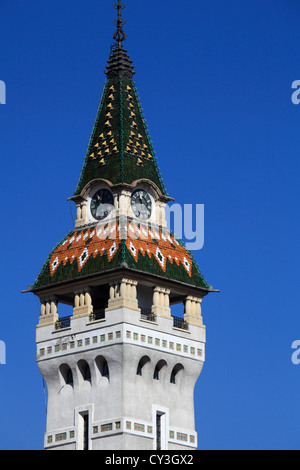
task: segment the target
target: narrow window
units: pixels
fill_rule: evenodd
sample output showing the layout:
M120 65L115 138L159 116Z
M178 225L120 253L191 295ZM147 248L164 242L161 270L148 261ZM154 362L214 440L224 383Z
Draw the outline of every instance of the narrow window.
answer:
M103 377L109 379L109 369L108 364L106 360L103 356L98 356L96 359L96 364L102 378Z
M143 369L146 363L150 362L150 358L147 356L143 356L140 360L138 365L136 374L140 376L142 376L143 372Z
M176 384L178 377L180 371L183 371L184 368L182 364L177 364L173 369L171 373L170 379L170 383L175 384Z
M78 444L77 450L89 450L89 442L90 438L89 433L89 413L88 411L85 411L78 413L78 433L77 446Z
M158 412L156 414L156 450L161 450L162 448L162 438L161 434L162 430L162 424L161 422L162 418L162 414Z
M155 449L158 450L167 450L168 446L167 445L167 434L166 423L167 417L165 412L158 410L156 410L155 419Z
M64 384L73 386L73 375L70 367L66 364L62 364L60 367L60 373L63 380L63 384L62 385Z
M90 369L88 364L86 364L84 368L84 375L83 373L84 380L89 381L91 381L91 374Z
M153 375L153 379L158 380L160 379L160 373L163 368L168 365L167 364L166 361L162 360L160 360L157 364L154 371Z
M66 384L73 385L73 377L71 369L69 368L67 371L67 373Z
M109 370L108 365L106 359L103 364L103 368L102 373L103 377L109 378Z
M78 368L80 372L82 379L85 381L91 382L91 375L90 368L88 364L85 360L80 360L78 363Z
M86 413L83 417L83 450L89 450L89 415L87 414Z

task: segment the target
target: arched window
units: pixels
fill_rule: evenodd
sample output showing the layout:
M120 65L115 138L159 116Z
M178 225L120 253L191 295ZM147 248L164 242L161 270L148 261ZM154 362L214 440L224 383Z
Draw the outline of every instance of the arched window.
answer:
M147 356L143 356L140 360L138 364L137 370L136 374L142 377L143 369L146 363L150 362L150 358Z
M78 363L78 367L81 374L83 380L86 381L91 381L91 375L90 368L88 364L85 360L80 360Z
M160 379L160 376L162 368L167 365L167 364L165 360L160 360L157 364L154 371L153 378L153 379L158 380Z
M98 356L96 359L96 364L100 373L102 377L107 377L105 378L109 379L109 369L108 364L106 360L103 356Z
M73 387L73 376L71 368L66 364L62 364L60 367L60 372L64 382L67 385L72 385Z
M179 372L184 369L184 368L182 364L176 364L173 369L171 373L170 379L170 383L175 384L176 384Z

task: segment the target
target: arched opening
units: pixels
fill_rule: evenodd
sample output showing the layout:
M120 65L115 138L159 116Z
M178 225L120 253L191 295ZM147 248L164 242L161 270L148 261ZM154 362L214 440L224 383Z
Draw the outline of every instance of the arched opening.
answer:
M91 373L90 368L88 364L85 360L80 360L78 363L78 368L81 374L83 381L86 381L91 382Z
M158 380L160 380L161 376L161 372L162 370L167 364L165 360L160 360L157 364L154 371L153 378L153 379Z
M147 356L143 356L140 360L138 364L137 370L136 374L140 376L144 375L143 374L143 369L145 365L146 364L150 362L150 358Z
M104 377L108 379L109 381L109 369L107 361L103 356L98 356L96 359L96 364L99 371L101 375L101 377Z
M73 376L71 368L66 364L62 364L60 367L60 372L63 380L66 385L70 385L73 386Z
M177 383L178 376L179 372L183 370L184 368L182 364L176 364L173 369L171 373L170 379L170 383L175 384Z

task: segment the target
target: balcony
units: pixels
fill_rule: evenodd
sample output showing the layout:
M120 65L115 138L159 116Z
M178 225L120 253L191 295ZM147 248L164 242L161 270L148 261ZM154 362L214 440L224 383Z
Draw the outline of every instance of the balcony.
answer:
M151 322L155 322L156 320L156 315L151 312L151 309L141 307L141 318L142 320L146 320Z
M65 328L69 328L71 325L71 316L67 316L69 317L64 317L59 319L55 324L55 330L60 330Z
M105 319L105 308L98 308L100 309L95 309L95 311L91 314L89 316L89 321L92 322L99 320L101 320Z
M172 316L173 320L173 327L176 328L182 329L184 330L188 330L188 324L184 319L184 318L179 317L175 316Z

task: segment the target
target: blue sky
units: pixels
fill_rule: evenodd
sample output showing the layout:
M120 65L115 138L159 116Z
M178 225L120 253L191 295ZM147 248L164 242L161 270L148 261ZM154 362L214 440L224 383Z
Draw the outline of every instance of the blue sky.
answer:
M207 330L206 362L195 391L196 424L200 449L299 449L299 405L300 367L291 362L291 343L300 338L299 305L299 199L300 107L291 103L292 82L300 79L300 3L296 0L222 0L147 2L128 0L125 12L127 39L126 46L136 69L135 79L163 178L169 194L180 204L205 204L205 246L194 255L205 277L221 293L209 295L203 302L203 315ZM115 2L56 0L49 2L0 0L0 78L7 86L7 104L0 107L1 200L2 204L1 255L2 283L0 340L6 343L7 365L0 365L0 449L42 449L45 426L45 408L42 379L35 362L35 327L38 321L39 301L32 295L21 293L36 277L50 250L73 226L70 206L67 200L75 190L104 83L104 71L112 39Z

